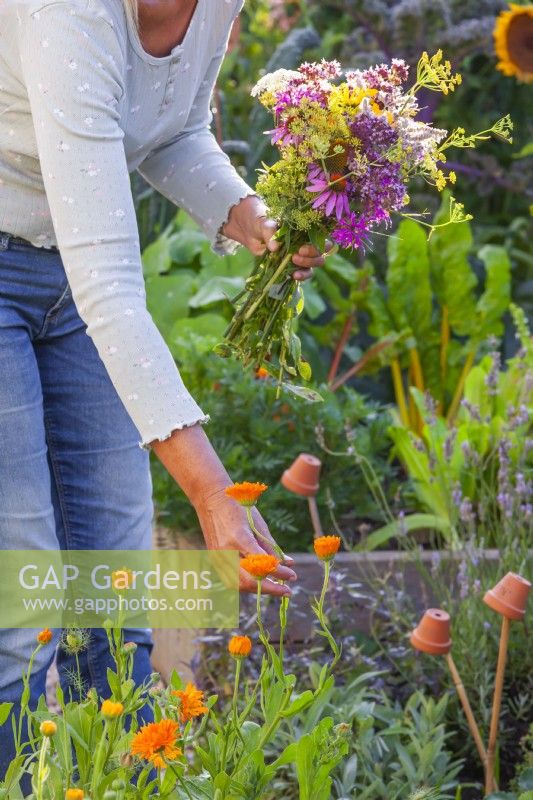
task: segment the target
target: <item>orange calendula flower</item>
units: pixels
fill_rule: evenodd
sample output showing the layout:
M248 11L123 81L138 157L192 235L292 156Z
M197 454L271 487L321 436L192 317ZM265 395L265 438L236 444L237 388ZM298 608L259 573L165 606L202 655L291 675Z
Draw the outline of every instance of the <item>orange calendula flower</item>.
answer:
M323 536L314 540L314 549L317 556L322 560L330 560L338 552L341 542L340 537L334 536Z
M533 82L533 4L521 5L511 3L508 9L500 14L497 18L493 34L496 53L498 57L497 69L507 76L515 76L518 80L528 83Z
M42 645L48 644L52 640L53 636L52 632L49 628L45 628L38 633L37 638L38 643Z
M253 506L262 494L268 487L265 483L240 482L228 487L225 490L226 495L237 501L240 504L244 506Z
M177 742L180 737L178 722L168 719L164 719L160 721L144 725L134 737L131 746L131 753L153 764L156 768L164 769L169 761L173 761L182 755L182 751L178 746Z
M263 579L275 571L281 562L275 556L268 554L252 554L240 559L240 566L255 578L259 580Z
M65 800L84 800L85 795L83 790L79 788L68 788L65 794Z
M238 636L236 635L231 638L228 644L228 652L235 658L242 658L246 657L250 654L252 647L252 642L248 636Z
M123 713L124 709L123 704L119 702L115 702L108 699L103 701L101 708L101 712L104 717L108 719L114 719L118 717Z
M181 699L179 712L181 724L183 724L196 717L208 713L209 709L204 704L204 692L196 688L190 681L186 686L185 690L174 690L171 694Z
M258 367L256 371L255 372L255 378L263 380L269 377L270 373L269 374L268 370L263 367Z
M55 735L57 731L57 726L55 722L51 720L46 720L41 723L40 727L40 731L43 736L47 737L51 737Z

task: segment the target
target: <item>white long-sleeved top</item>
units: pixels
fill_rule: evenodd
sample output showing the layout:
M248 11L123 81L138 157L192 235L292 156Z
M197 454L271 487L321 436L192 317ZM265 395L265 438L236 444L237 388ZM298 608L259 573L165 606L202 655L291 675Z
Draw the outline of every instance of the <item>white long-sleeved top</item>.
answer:
M121 0L0 0L0 230L26 239L40 247L58 246L78 313L83 320L121 400L140 433L140 446L147 450L155 439L166 439L173 430L209 420L184 386L171 354L147 310L137 226L128 173L137 169L148 182L196 219L219 254L232 253L238 245L219 232L233 205L253 191L235 170L211 133L210 99L233 23L245 0L199 0L184 39L168 56L156 57L146 52Z

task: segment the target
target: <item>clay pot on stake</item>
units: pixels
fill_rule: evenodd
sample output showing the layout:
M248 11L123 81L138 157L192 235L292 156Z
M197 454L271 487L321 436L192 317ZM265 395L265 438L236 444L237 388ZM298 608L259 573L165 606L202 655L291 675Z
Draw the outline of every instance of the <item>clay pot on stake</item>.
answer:
M486 774L488 758L468 697L459 673L451 655L450 618L448 613L440 609L428 609L424 614L419 624L411 634L410 641L414 648L422 652L432 655L444 655L446 660L470 730Z
M316 457L306 453L302 453L295 460L289 468L284 471L281 480L282 485L290 491L300 496L307 497L315 539L323 535L321 523L316 502L316 495L318 491L321 465L321 461Z
M494 765L505 670L508 646L510 625L511 620L523 621L525 614L528 596L531 587L531 583L516 573L509 572L491 589L487 591L483 599L488 606L502 616L502 624L497 665L487 753L487 766L485 788L485 795L490 794L496 787L494 780Z

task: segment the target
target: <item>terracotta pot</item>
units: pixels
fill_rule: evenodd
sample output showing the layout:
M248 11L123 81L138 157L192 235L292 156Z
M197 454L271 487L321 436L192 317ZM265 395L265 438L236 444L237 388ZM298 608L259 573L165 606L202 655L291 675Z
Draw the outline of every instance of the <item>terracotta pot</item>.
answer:
M433 655L445 655L450 651L452 643L450 636L450 618L448 613L440 609L428 609L425 613L416 629L411 633L410 642L414 648L423 652Z
M319 488L319 478L321 466L321 461L313 455L301 453L289 468L284 471L281 480L282 485L290 491L296 494L308 497L316 495Z
M484 597L484 602L492 609L503 616L513 620L522 620L525 614L529 590L531 589L531 583L516 573L509 572L491 589L487 591Z

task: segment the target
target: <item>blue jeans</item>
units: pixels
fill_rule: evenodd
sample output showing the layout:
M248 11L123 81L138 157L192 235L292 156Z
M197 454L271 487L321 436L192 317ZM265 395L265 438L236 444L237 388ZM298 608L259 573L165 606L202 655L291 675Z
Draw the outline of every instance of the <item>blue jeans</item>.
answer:
M138 446L139 436L114 387L74 305L59 252L38 248L0 232L0 549L150 549L153 511L149 453ZM21 675L35 646L37 630L0 628L0 701L19 702L22 689ZM101 698L110 696L105 672L112 663L104 629L92 629L88 649L81 655L81 668L86 687L94 686ZM150 630L125 630L125 641L136 641L134 678L140 683L151 673L150 654L152 646ZM55 630L53 642L40 650L33 671L31 705L44 690L46 673L54 655L60 632ZM10 720L0 731L0 780L13 756ZM58 649L57 662L63 688L69 697L68 673L74 666L73 657Z

